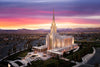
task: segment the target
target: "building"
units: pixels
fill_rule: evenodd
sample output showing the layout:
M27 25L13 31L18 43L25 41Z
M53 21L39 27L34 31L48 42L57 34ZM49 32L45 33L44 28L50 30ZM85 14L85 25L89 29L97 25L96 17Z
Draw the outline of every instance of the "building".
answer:
M47 51L48 54L56 55L54 54L59 55L63 55L64 50L65 51L69 51L77 48L78 46L78 45L74 43L74 37L72 36L67 36L63 35L63 36L58 33L57 34L57 29L55 21L54 10L53 11L53 19L51 27L51 32L47 34L49 35L46 36L46 45L41 46L37 47L34 47L32 48L36 50L34 51L42 52Z
M57 54L62 55L63 53L63 51L69 51L73 49L76 49L78 47L77 44L74 44L74 37L72 36L67 36L63 35L63 36L58 33L57 34L57 29L55 21L54 10L53 8L53 19L51 27L51 32L46 36L46 40L47 52L53 54Z

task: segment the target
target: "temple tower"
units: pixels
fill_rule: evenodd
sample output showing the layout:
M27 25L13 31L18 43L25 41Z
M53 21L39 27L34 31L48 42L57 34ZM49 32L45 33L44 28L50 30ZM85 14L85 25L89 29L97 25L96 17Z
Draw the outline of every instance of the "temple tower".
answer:
M54 12L54 8L53 10L53 19L51 27L51 34L53 34L57 32L56 27L55 19Z

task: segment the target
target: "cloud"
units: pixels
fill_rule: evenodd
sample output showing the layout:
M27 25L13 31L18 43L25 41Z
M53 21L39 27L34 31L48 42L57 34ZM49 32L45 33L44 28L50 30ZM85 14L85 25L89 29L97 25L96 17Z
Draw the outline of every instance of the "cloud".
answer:
M35 22L44 23L51 23L50 20L52 21L52 12L53 8L55 9L55 13L56 21L57 23L61 22L59 23L66 23L71 22L69 23L83 24L100 24L100 6L99 8L100 4L99 5L100 1L100 0L0 0L0 19L5 19L1 21L3 22L1 22L0 23L1 25L4 21L6 25L7 21L9 21L9 25L10 24L14 25L12 24L15 22L22 25L25 24L34 24ZM22 19L23 19L24 17L24 20L19 20ZM36 19L40 19L39 21ZM29 20L32 19L34 20ZM47 21L42 21L45 20ZM93 25L89 25L91 26ZM14 19L16 20L13 20Z
M65 2L70 1L72 0L0 0L2 2L38 2L36 3L41 2L39 3L44 2L63 2L67 1Z
M79 0L73 0L69 1L69 0L66 2L67 1L63 2L64 1L60 2L57 1L55 2L50 3L52 2L45 3L45 2L40 3L30 2L32 3L26 2L25 4L24 0L22 0L23 2L18 3L20 2L0 2L0 10L3 11L7 10L5 13L6 15L7 11L12 12L12 14L16 12L22 12L29 13L30 11L30 13L34 12L35 14L34 10L35 11L39 13L39 11L43 11L47 12L45 11L52 11L53 7L55 10L55 12L59 12L60 13L56 15L71 16L80 16L81 14L81 16L96 15L100 15L100 10L99 6L100 6L99 2L100 2L99 0L97 1L92 1L94 0L89 1L83 0L85 1ZM40 13L43 14L41 13L45 14L42 12ZM25 8L26 10L27 11L24 10ZM47 14L49 13L44 13ZM7 0L9 1L11 0ZM31 0L27 0L29 1Z

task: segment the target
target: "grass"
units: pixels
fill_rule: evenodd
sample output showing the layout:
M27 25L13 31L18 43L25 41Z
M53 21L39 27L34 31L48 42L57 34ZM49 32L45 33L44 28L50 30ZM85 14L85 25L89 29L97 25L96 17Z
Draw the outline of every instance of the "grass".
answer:
M25 50L20 52L19 52L6 58L2 61L0 63L0 67L7 67L8 63L6 60L15 60L19 58L17 57L25 57L29 51L30 50Z
M72 63L59 59L49 59L45 61L40 60L31 62L33 63L32 64L32 65L26 67L71 67L76 64Z
M100 41L75 41L75 43L81 43L80 48L79 50L73 53L71 53L65 56L67 57L64 58L68 58L68 59L80 62L82 62L82 57L86 55L87 54L94 52L93 51L92 47L99 48L100 48Z
M92 46L88 45L81 45L79 50L73 53L71 53L68 55L66 55L66 59L67 57L68 59L80 62L82 62L82 57L85 56L85 55L93 52Z
M5 60L14 60L18 58L19 57L25 57L29 51L30 50L26 50L19 52L6 58Z
M9 63L2 62L0 62L0 67L9 67L7 66L8 64Z
M96 48L100 48L100 41L75 41L75 43L80 43L84 45L85 44L91 45L91 46Z

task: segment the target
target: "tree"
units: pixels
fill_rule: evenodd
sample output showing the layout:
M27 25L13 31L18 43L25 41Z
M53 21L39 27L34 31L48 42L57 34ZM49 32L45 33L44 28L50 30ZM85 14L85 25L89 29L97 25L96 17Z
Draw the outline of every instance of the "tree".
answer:
M63 54L63 57L67 57L65 56L67 55L65 51Z
M56 59L59 60L59 55L58 56L57 54Z
M28 44L28 50L31 51L32 49L32 45L30 44Z
M19 48L19 51L21 51L21 48Z
M12 50L10 48L8 51L8 56L11 54Z
M27 47L27 44L24 44L24 49L28 48Z
M16 45L13 45L13 51L15 54L16 50Z
M93 65L95 66L93 67L99 67L99 64L97 63Z

